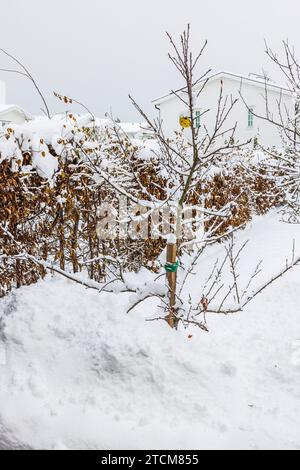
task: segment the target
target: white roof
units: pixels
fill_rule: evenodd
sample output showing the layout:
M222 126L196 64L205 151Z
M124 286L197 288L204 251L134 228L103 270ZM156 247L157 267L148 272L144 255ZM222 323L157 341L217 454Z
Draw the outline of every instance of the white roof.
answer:
M104 119L96 118L95 122L97 127L102 128L109 128L114 129L112 128L116 127L122 132L125 134L131 135L135 135L141 133L148 133L150 130L145 122L114 122L112 119L108 118Z
M136 134L142 132L147 132L147 127L146 123L128 122L121 122L119 125L122 131L126 134Z
M33 118L29 113L25 112L22 108L17 105L13 104L0 104L0 120L1 122L1 118L5 116L5 114L9 113L10 112L16 112L20 114L24 117L25 120L32 120Z
M213 81L217 79L229 77L231 79L242 83L246 81L251 83L256 86L264 89L267 84L267 87L275 89L284 94L291 94L291 92L286 86L278 84L272 81L266 81L262 78L254 78L256 77L232 73L233 72L220 71L209 76L200 81L195 89L200 88L205 80L209 79L209 81ZM173 92L171 92L160 97L152 101L154 105L155 104L159 104L172 98L176 98ZM185 87L175 91L178 92L185 90Z

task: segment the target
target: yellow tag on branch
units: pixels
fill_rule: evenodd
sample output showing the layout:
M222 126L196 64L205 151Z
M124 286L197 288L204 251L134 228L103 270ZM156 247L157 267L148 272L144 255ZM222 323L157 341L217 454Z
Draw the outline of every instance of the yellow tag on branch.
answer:
M191 121L190 117L186 116L180 116L179 122L182 128L190 128L191 126Z

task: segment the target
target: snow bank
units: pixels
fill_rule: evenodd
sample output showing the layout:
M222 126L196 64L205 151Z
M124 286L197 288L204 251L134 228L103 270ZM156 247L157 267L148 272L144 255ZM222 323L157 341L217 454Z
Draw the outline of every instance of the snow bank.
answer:
M229 317L209 316L208 321L212 333L206 334L195 329L174 332L161 322L144 322L156 312L156 301L150 301L128 316L124 313L129 299L124 295L117 296L88 291L61 278L49 278L34 286L22 288L0 302L0 325L6 340L7 364L0 366L0 423L20 441L35 448L126 449L148 448L153 449L300 449L299 429L300 415L300 362L299 269L295 269L258 298L244 313ZM292 238L299 238L298 227L279 223L274 214L254 221L251 228L253 238L244 267L251 270L265 251L268 270L277 269L290 251ZM213 249L199 268L199 273L208 271L208 266L217 255L219 247ZM198 278L193 276L191 290L197 291ZM248 235L244 231L241 236L241 241Z

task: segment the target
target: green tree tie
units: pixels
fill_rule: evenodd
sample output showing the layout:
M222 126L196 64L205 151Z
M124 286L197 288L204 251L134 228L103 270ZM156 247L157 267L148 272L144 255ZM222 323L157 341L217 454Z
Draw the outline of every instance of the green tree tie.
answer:
M176 263L166 263L164 267L165 267L166 272L171 273L176 273L179 267L179 262L177 259Z

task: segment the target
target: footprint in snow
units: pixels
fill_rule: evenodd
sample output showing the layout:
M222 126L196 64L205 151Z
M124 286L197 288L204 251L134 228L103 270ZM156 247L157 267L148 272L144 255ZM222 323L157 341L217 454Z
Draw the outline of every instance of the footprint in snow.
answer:
M220 367L221 373L229 377L235 377L237 374L237 369L232 363L226 362L228 363L222 363Z

